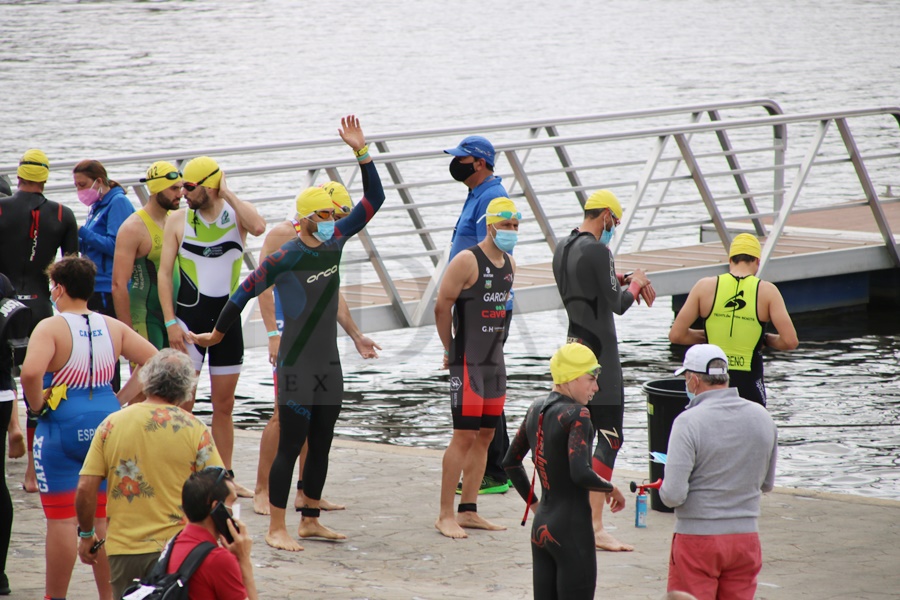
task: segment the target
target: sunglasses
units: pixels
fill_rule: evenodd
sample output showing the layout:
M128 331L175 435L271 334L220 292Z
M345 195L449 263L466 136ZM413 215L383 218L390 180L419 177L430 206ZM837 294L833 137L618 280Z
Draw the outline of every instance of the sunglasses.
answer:
M321 210L317 210L310 213L303 218L308 218L313 215L317 216L321 219L326 220L331 218L335 216L335 211L332 209L323 209Z
M218 168L211 173L199 181L195 183L183 182L182 186L189 192L191 192L201 185L208 179L212 176L219 172Z
M485 216L500 217L504 220L508 220L512 219L521 220L523 215L519 212L507 211L502 211L497 213L487 213L487 215Z
M228 475L228 471L224 467L216 466L205 467L201 472L204 473L213 473L217 472L218 476L213 485L215 487Z
M177 171L173 171L162 175L153 176L153 177L142 178L139 180L142 184L152 180L163 179L174 181L182 177L181 173Z
M332 201L332 202L336 208L335 211L335 217L337 218L339 213L342 217L348 215L352 209L348 206L342 206Z

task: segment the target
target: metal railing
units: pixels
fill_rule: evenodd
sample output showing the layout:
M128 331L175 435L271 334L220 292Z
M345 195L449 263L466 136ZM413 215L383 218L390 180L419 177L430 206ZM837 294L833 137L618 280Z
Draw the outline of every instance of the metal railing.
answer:
M441 151L474 132L493 139L497 153L496 171L526 217L516 251L519 264L548 262L559 236L556 231L580 224L583 202L596 188L610 188L618 194L626 210L613 243L614 251L637 251L676 245L696 233L702 225L712 224L727 249L734 221L742 218L757 235L766 237L760 269L765 270L790 215L823 208L822 196L837 204L864 197L893 261L900 266L898 250L877 191L898 180L900 108L893 107L786 116L772 99L745 100L512 123L366 135L384 181L388 199L380 213L359 236L360 247L348 245L342 269L354 281L366 281L373 271L388 297L399 326L417 326L427 319L434 291L445 264L451 231L461 206L463 188L447 176L448 157ZM147 191L138 181L145 167L155 160L169 160L178 164L200 154L216 157L228 175L230 185L243 198L256 204L268 222L278 222L290 213L296 191L327 179L342 181L356 198L361 192L356 163L339 137L301 142L163 152L99 159L113 176L125 170L134 177L114 177L146 201ZM403 297L398 282L415 277L431 278L421 299L411 302ZM244 257L249 269L256 265L253 255L262 243L250 242ZM836 173L849 164L853 181L836 183ZM53 162L54 172L70 170L75 160ZM46 195L72 190L70 185L48 185ZM809 176L821 170L829 171L823 181ZM797 151L788 152L788 127ZM0 173L14 173L15 165L0 166ZM839 137L826 135L835 128Z

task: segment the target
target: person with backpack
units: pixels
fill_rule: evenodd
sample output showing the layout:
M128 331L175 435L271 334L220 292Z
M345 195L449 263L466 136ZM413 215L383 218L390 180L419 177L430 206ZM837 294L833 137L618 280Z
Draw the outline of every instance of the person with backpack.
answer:
M223 467L210 467L191 475L185 483L182 492L182 504L189 523L173 542L167 554L169 558L167 573L175 573L195 547L202 543L219 541L221 545L212 549L187 582L189 600L256 600L258 596L253 575L251 556L252 541L244 523L233 518L230 509L237 497L236 489L231 477Z

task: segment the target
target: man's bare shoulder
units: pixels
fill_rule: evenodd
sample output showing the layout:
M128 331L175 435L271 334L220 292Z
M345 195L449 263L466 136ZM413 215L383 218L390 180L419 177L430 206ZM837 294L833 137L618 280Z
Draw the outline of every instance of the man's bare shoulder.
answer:
M266 235L263 242L262 251L265 254L270 254L288 242L296 238L297 234L295 229L291 221L282 221L273 226Z

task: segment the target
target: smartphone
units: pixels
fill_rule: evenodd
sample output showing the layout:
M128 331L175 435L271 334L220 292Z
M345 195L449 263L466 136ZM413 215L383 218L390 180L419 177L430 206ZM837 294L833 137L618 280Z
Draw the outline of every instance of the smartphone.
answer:
M227 541L229 543L233 543L234 540L228 528L227 522L231 521L235 529L239 531L239 527L232 517L224 503L219 502L210 514L213 520L217 530Z
M106 539L104 537L103 539L99 539L96 543L93 544L90 550L91 555L92 554L96 554L99 550L105 543Z

